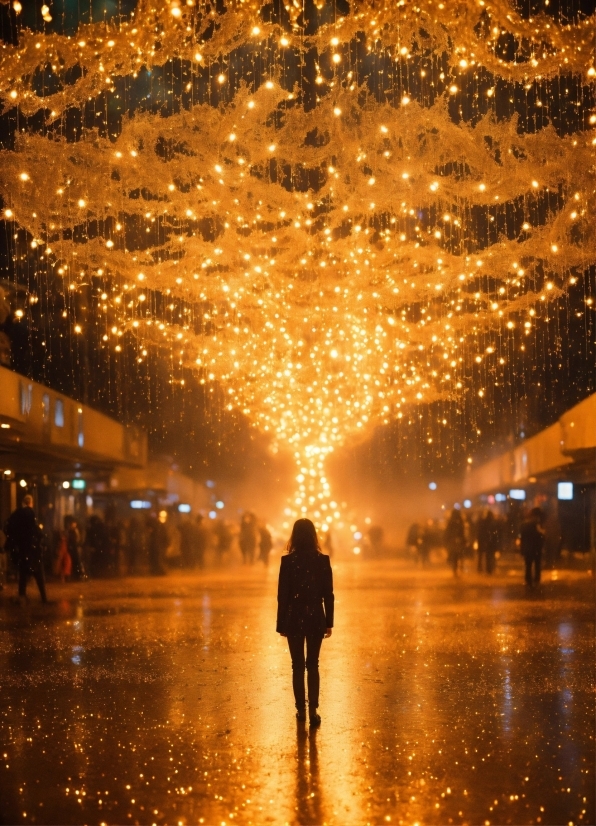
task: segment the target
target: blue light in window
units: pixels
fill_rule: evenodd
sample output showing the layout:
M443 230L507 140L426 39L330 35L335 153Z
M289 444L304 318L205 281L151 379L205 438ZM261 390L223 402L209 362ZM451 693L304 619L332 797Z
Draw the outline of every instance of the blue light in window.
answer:
M64 427L64 402L60 399L55 399L54 416L54 423L56 427Z

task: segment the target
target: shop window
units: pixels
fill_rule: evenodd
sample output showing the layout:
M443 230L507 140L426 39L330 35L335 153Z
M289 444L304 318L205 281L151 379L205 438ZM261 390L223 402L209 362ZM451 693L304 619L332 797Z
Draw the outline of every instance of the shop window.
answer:
M32 404L33 388L32 384L27 384L21 381L20 386L20 409L21 415L26 416L30 414Z
M50 415L50 397L48 393L44 393L42 397L42 420L45 424L49 421Z
M54 423L56 427L64 427L64 402L60 399L55 399L54 416Z
M80 408L78 408L77 420L78 430L78 445L81 449L84 445L84 438L83 415L83 410Z

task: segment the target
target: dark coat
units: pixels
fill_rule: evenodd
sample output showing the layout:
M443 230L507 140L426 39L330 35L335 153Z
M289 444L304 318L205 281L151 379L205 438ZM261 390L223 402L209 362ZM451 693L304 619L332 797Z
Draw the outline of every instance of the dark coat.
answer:
M444 533L444 544L450 557L462 555L465 547L465 529L462 519L450 518L446 526Z
M494 516L487 515L480 518L477 524L477 535L478 549L480 553L488 552L489 553L494 552L498 549L499 543L499 537L498 524Z
M527 558L532 558L540 556L544 543L545 538L544 533L539 527L535 521L531 520L527 520L521 525L520 536L520 553Z
M278 594L277 632L287 635L323 635L327 628L332 628L334 620L334 601L332 571L329 556L319 553L303 553L295 551L282 557L279 577Z
M12 513L6 523L7 546L13 555L20 559L26 559L33 563L41 559L43 548L43 534L38 525L33 509L29 507L20 507Z

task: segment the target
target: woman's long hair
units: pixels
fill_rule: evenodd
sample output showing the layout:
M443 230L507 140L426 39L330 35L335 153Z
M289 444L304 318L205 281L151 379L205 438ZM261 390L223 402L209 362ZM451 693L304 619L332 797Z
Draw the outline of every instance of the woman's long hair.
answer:
M287 545L287 549L288 553L315 553L320 552L320 547L315 527L312 521L306 518L302 518L297 520L294 524L290 538Z

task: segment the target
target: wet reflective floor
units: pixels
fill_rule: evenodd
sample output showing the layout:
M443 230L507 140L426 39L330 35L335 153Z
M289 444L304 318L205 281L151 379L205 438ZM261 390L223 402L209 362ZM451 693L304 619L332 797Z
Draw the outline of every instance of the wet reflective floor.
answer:
M30 584L31 604L22 608L10 603L13 585L0 594L0 819L3 823L280 824L545 824L594 823L594 578L585 572L561 572L532 593L506 572L490 581L471 573L455 583L444 569L421 572L394 562L335 563L336 629L321 654L321 729L312 733L294 720L289 653L275 630L277 566L160 578L49 585L50 606L40 606Z

